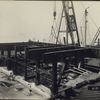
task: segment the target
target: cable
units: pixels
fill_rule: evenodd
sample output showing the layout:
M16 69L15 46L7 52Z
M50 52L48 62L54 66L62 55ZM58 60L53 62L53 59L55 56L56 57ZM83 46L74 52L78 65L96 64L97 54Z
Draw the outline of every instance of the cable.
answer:
M84 18L84 13L82 17L82 18L79 24L80 26Z
M92 22L98 30L99 32L99 29L97 25L91 16L90 13L88 15ZM85 9L86 9L83 3L84 2L81 2L82 8ZM93 2L89 7L89 8L95 4ZM91 43L93 43L95 36L97 38L95 34L94 37ZM89 26L88 25L88 27L89 27ZM89 34L90 36L90 33Z
M93 19L90 15L89 13L89 16L92 22L93 22L97 29L98 29L98 27L94 20Z
M85 6L84 6L83 2L81 2L82 8L85 9Z

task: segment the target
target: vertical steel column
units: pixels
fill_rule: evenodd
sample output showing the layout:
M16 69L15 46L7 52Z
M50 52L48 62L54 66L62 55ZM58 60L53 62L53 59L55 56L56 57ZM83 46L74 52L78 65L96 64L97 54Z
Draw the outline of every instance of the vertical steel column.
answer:
M39 85L40 83L40 71L39 73L40 65L40 60L37 60L36 63L36 84Z
M84 60L84 56L85 55L81 54L77 56L78 60L77 58L77 66L78 68L78 64L81 63L81 67L85 68L84 67L85 65Z
M27 69L28 63L27 65L28 61L27 63L28 55L28 48L25 48L25 54L24 58L25 62L25 80L27 80Z
M11 56L11 50L6 51L8 52L8 55L7 55L9 59Z
M4 50L2 48L1 52L1 56L4 56Z
M15 55L14 59L14 63L12 60L12 62L14 66L13 65L14 74L17 74L17 62L16 64L17 60L17 48L18 47L14 46Z
M84 56L83 58L82 56L81 61L81 65L84 69L85 65Z
M75 57L74 62L74 64L77 68L78 66L79 58L77 54L73 57Z
M15 60L17 56L17 48L18 47L14 46L15 56Z
M57 62L58 61L54 60L53 65L53 72L52 70L53 74L53 84L52 89L53 95L56 95L58 91L58 87L57 78Z
M7 50L7 56L6 65L8 70L12 69L11 68L9 61L10 62L9 58L11 57L11 50Z

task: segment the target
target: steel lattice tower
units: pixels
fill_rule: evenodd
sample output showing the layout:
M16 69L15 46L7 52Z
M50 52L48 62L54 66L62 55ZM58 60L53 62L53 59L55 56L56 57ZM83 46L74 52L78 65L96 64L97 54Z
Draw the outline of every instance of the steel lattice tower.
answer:
M64 37L64 41L66 45L69 44L69 38L70 36L71 44L76 45L80 45L79 36L77 26L75 14L73 3L72 1L62 1L62 5L63 7L61 16L59 25L58 32L56 40L56 44L58 44L59 39L60 35L62 32L66 34L66 37ZM63 19L65 19L65 21L66 29L62 30L61 28Z

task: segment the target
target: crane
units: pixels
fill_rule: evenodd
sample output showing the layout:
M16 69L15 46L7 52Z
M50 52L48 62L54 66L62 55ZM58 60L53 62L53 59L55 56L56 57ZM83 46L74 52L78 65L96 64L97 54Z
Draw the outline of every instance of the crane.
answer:
M62 1L62 8L63 6L62 11L60 21L57 34L56 37L56 44L58 44L59 43L60 35L63 31L64 35L65 33L64 42L66 45L70 44L69 41L69 36L70 38L72 46L73 45L80 45L80 43L78 31L76 20L74 8L73 3L72 1L64 1L66 0ZM63 21L64 18L65 22L66 29L63 29L62 31L61 25L62 27ZM54 18L55 20L56 13L54 10Z
M92 46L94 46L97 39L100 34L100 27L99 27L91 43Z

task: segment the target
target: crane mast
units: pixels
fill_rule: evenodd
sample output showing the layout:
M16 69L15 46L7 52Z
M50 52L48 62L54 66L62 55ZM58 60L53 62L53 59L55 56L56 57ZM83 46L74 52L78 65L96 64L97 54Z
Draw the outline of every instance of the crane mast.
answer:
M57 44L59 40L59 36L61 32L64 32L66 35L66 44L69 44L69 37L70 35L71 42L73 45L77 45L75 44L80 45L79 36L77 26L75 15L75 13L73 3L72 1L62 1L62 5L63 7L61 17L59 26L58 31L57 37L56 40L56 44ZM64 30L61 29L62 21L64 17L65 21L66 29Z

